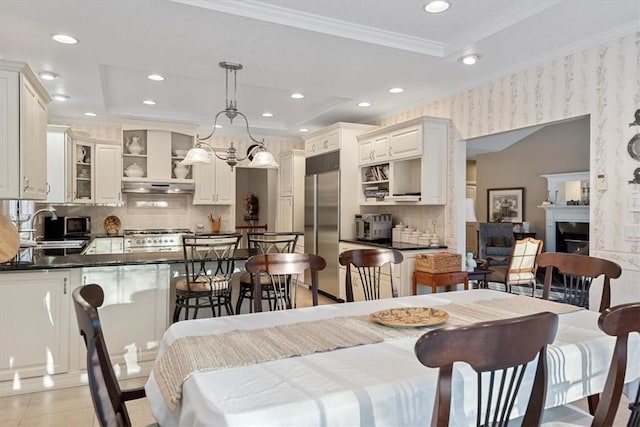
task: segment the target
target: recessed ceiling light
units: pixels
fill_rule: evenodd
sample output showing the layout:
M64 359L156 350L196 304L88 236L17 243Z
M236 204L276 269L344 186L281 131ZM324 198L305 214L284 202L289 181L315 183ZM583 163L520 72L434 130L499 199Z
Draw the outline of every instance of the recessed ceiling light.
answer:
M219 124L216 124L214 127L218 129L221 128L223 128L223 126Z
M164 81L165 79L165 77L159 74L150 74L146 77L150 80L155 81Z
M367 102L360 102L356 105L359 107L370 107L371 105L371 103Z
M142 100L143 104L148 105L156 105L156 102L152 100L148 100L150 99L146 100Z
M88 117L96 117L97 115L97 113L91 112L85 112L84 115Z
M60 77L59 74L56 73L51 71L43 71L39 73L39 75L42 79L47 80L49 81L54 80Z
M274 115L273 113L269 112L265 112L261 115L264 117L273 117Z
M71 98L70 97L70 96L62 94L55 94L51 96L53 97L53 99L57 101L65 101Z
M310 130L306 128L302 128L298 130L301 132L307 132Z
M296 99L303 99L304 97L304 95L300 93L294 93L290 95L291 98Z
M447 1L443 0L436 0L428 2L424 7L424 10L429 13L440 13L446 11L450 6L450 5Z
M404 89L400 87L389 88L389 92L393 94L398 94L404 92Z
M71 36L63 34L57 34L52 36L52 39L56 41L57 42L64 44L74 44L79 43L77 39Z
M466 65L474 65L479 60L480 56L476 54L471 54L463 56L460 60Z

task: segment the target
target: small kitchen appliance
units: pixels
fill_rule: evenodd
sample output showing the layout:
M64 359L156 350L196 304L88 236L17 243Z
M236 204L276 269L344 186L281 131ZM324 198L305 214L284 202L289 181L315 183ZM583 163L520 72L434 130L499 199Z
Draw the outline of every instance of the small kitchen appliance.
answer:
M51 217L44 217L44 240L62 240L72 238L81 238L87 236L91 233L91 218L87 216L75 216L71 217L67 216L58 216L55 220Z
M392 221L392 214L356 214L355 219L356 239L369 241L387 239L391 239Z

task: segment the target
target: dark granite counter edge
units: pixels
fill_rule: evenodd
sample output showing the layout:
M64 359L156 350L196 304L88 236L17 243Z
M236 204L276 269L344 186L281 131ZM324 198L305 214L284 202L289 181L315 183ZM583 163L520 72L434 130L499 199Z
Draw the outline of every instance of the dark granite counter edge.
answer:
M86 255L46 256L36 256L33 262L28 262L6 263L0 264L0 272L9 272L31 270L60 269L71 268L96 267L131 265L156 264L170 264L183 262L183 252L159 252L118 254ZM247 259L247 250L239 249L236 253L238 259Z
M402 251L405 250L425 250L431 249L433 250L446 249L449 247L443 245L434 248L428 245L419 245L400 242L393 241L389 240L373 241L365 241L353 239L340 239L341 242L358 244L363 245L381 248L390 249L394 249Z

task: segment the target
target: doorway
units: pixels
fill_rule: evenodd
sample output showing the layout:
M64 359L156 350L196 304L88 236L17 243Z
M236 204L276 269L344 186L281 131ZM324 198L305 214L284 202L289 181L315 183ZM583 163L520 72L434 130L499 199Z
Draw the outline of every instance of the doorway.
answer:
M267 230L275 230L277 218L278 169L262 169L236 166L236 196L235 223L237 226L246 225L262 225L267 224ZM253 216L249 216L247 205L248 199L251 195L255 196L254 202L257 199L257 214Z

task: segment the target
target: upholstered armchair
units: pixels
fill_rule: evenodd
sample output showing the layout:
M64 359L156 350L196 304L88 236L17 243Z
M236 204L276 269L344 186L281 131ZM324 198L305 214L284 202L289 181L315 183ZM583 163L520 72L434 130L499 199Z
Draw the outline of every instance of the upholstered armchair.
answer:
M511 252L511 248L514 242L513 227L513 223L479 223L479 258L484 260L491 259L491 265L507 265Z

